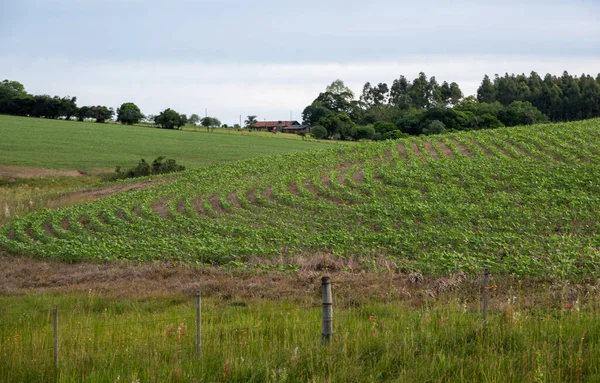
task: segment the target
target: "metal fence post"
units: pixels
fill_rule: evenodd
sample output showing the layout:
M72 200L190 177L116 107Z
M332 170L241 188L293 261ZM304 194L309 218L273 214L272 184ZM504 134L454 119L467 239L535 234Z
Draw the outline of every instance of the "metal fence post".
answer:
M53 312L53 329L54 359L54 365L57 369L58 365L58 310L57 305L54 305Z
M332 333L332 329L333 313L332 308L333 304L332 300L331 283L330 277L326 276L322 278L322 297L323 301L322 306L322 331L321 340L322 344L327 344L330 340Z
M201 353L201 296L200 292L197 292L196 297L196 325L197 329L196 336L196 351L197 357L200 357Z
M484 271L483 292L483 325L485 326L487 322L487 318L488 298L488 288L489 270L486 268Z

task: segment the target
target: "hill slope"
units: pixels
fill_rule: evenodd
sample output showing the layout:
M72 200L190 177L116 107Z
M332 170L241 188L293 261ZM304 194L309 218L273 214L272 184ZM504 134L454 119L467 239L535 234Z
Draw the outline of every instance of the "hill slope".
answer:
M144 190L127 192L87 204L26 216L0 229L0 247L11 253L69 261L125 259L139 261L175 259L219 264L242 261L252 256L270 257L284 255L326 253L357 258L367 263L375 257L385 257L400 270L417 270L428 273L441 273L458 270L470 271L485 267L497 272L524 274L554 274L574 276L600 276L600 145L600 120L575 123L504 129L359 145L253 159L190 171L173 182L160 184Z

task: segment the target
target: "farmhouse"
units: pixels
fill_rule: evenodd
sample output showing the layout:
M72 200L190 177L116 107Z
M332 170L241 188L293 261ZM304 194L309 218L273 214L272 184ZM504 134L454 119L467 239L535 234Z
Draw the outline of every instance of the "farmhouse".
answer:
M254 129L260 131L280 131L284 128L296 125L300 125L299 122L294 120L295 121L268 121L256 122L254 125Z

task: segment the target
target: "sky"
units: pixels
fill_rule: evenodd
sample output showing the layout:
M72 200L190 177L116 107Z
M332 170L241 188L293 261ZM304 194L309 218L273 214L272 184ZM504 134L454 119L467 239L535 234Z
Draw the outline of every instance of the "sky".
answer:
M537 72L559 75L565 70L573 74L587 73L596 76L600 70L600 0L492 0L418 1L392 0L305 0L301 1L251 0L0 0L0 78L21 81L29 93L78 96L78 105L106 105L116 108L124 102L135 102L145 114L157 114L168 107L183 113L213 116L230 125L255 114L258 120L301 120L301 113L333 80L342 79L358 96L365 82L390 84L402 74L412 81L422 71L439 81L458 82L465 95L475 94L484 75Z

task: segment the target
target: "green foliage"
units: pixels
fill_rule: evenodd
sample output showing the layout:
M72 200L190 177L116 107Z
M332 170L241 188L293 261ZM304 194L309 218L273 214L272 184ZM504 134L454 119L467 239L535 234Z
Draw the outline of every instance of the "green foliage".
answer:
M151 166L143 159L141 159L137 166L128 170L124 170L119 167L118 166L115 171L117 179L142 177L152 175L166 174L185 170L185 166L178 165L174 159L168 159L163 156L159 156L153 161Z
M179 129L185 125L186 121L181 115L172 109L168 108L155 117L155 123L160 126L164 129Z
M446 132L446 128L443 122L442 122L438 120L434 120L430 122L429 123L426 128L423 129L423 134L428 135L437 134L441 134Z
M353 138L357 140L366 139L372 139L376 132L372 125L367 125L365 126L360 126L356 127L356 129L354 133Z
M127 102L122 104L117 110L117 120L123 124L132 125L141 121L144 117L140 110L138 106L131 102Z
M544 115L534 106L530 102L514 101L506 108L499 112L498 119L507 126L524 125L529 125L548 122L548 118Z
M311 131L310 132L312 136L318 139L322 139L326 138L328 133L326 128L322 127L324 126L317 125L311 127Z
M327 131L328 136L332 137L337 135L340 139L345 140L351 138L355 134L356 124L352 121L348 115L340 113L330 115L319 120L319 124L324 127Z

